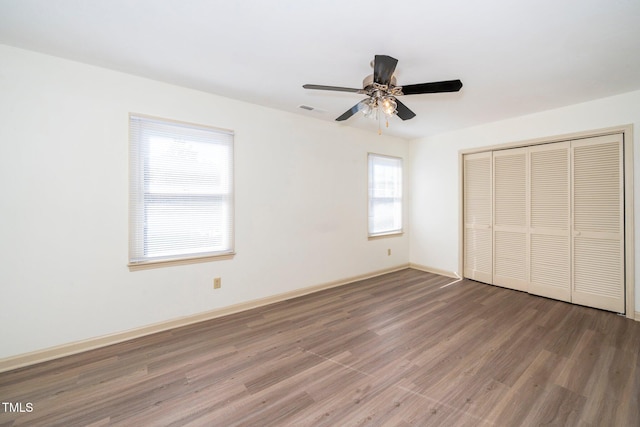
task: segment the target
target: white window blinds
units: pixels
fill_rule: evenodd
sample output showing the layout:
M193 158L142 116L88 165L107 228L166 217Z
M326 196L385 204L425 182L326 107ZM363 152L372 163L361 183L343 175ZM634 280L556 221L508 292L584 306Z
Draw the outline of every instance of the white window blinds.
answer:
M368 232L370 236L398 233L402 233L402 159L370 153L368 158L369 180L369 211Z
M165 120L131 114L130 122L130 264L134 264L221 255L233 253L233 133L208 127Z

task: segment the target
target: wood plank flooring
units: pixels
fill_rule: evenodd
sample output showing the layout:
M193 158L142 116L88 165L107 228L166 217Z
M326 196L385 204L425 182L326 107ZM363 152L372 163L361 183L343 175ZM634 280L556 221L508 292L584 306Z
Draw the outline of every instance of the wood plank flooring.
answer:
M640 426L640 324L618 315L465 280L447 286L453 279L409 269L345 286L41 364L0 374L0 401L33 405L32 412L8 412L0 404L0 426L475 426Z

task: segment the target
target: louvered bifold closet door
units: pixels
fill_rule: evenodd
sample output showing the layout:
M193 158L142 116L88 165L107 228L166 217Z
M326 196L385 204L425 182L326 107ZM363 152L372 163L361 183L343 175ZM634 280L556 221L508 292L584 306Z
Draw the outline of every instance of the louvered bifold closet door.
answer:
M493 155L494 204L493 209L494 216L493 233L494 257L493 284L517 290L527 291L528 275L528 214L527 147L495 151Z
M464 186L463 191L464 197L463 202L464 206L464 277L492 284L492 233L491 229L492 219L492 193L491 152L464 155L463 178Z
M625 309L624 268L624 215L622 134L572 141L573 199L573 230L572 234L573 270L572 301L575 303L622 313Z
M565 301L571 301L570 212L570 142L566 142L540 145L529 148L530 183L530 276L528 292L534 294Z

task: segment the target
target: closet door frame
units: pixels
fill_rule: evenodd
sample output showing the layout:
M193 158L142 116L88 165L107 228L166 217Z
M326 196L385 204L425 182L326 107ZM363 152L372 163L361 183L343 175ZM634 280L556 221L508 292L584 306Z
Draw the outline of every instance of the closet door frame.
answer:
M458 252L459 264L458 271L464 272L464 191L464 155L468 154L512 148L531 146L615 134L622 134L623 138L624 194L624 210L625 234L624 238L625 256L625 317L640 321L640 307L635 307L635 244L634 209L634 184L633 125L630 124L608 128L535 139L463 150L459 150L459 241Z

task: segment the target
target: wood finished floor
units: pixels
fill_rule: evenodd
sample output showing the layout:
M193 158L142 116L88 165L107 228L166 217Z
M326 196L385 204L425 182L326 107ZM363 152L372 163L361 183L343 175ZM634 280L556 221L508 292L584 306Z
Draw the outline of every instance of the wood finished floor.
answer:
M453 279L409 269L287 301L17 370L0 374L0 401L32 403L31 413L6 413L0 405L0 426L271 426L409 426L526 426L547 425L570 426L640 426L640 324L615 314L577 306L465 280L442 288Z

